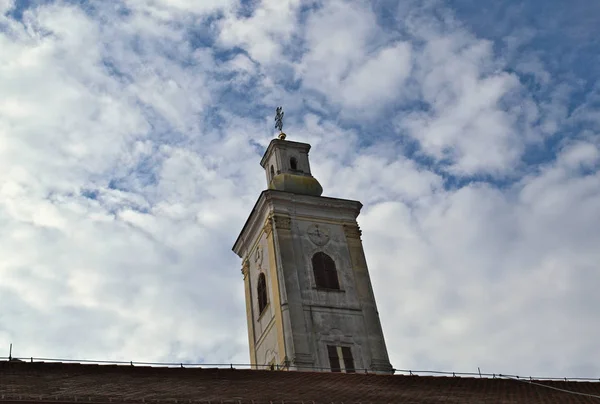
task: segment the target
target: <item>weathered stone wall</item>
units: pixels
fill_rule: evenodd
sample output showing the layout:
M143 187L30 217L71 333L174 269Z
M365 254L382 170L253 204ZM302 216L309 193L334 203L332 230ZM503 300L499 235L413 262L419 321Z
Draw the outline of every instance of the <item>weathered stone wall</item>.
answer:
M277 329L275 325L276 305L272 303L277 300L275 295L276 291L272 284L272 278L275 273L270 262L268 240L267 234L261 230L257 238L249 252L245 261L245 275L247 302L248 330L249 334L251 354L251 363L261 365L267 365L274 360L276 364L280 364L280 359L277 334ZM258 292L258 280L261 273L265 275L267 290L267 305L261 314L259 309Z
M330 198L303 197L296 196L291 201L274 204L275 222L287 223L277 229L276 244L279 248L278 255L281 262L278 270L283 278L281 284L285 286L285 305L288 321L283 320L287 355L297 366L329 367L326 344L351 346L356 368L391 369L381 328L360 239L360 233L355 218L357 214L357 202L351 201L335 200L334 204L340 205L341 209L321 206L333 203ZM335 261L341 290L322 290L316 288L312 264L312 256L319 251L326 253Z
M391 371L387 352L356 219L362 205L354 201L294 194L276 191L264 191L235 246L236 252L248 263L246 286L251 357L255 363L266 364L275 358L277 363L282 364L288 359L292 369L329 368L326 345L347 346L351 348L356 367L385 372ZM339 290L316 289L311 257L320 250L334 259L340 286ZM262 315L258 314L257 283L261 271L266 275L269 305Z

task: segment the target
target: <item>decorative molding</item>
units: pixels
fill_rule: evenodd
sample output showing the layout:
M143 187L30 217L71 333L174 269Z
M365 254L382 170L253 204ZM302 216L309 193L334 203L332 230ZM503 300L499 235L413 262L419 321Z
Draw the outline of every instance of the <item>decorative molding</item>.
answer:
M347 238L349 238L360 239L362 232L359 227L358 225L348 225L346 224L342 227L344 227L344 232Z
M247 243L255 239L255 235L264 225L262 218L266 217L268 211L272 211L275 207L279 210L284 209L292 204L295 213L291 216L296 220L302 218L315 221L328 222L334 224L351 223L360 212L362 205L359 201L355 201L336 198L322 197L316 198L312 196L298 195L284 192L269 190L264 190L256 202L252 211L234 244L233 248L237 255L242 257L244 251L248 248Z
M300 367L303 365L314 365L314 360L312 354L308 353L296 353L292 361L293 366L294 365L300 365Z
M263 254L263 249L262 245L259 244L256 248L254 256L254 259L258 266L260 268L262 265L264 253Z
M383 373L387 374L391 373L392 375L394 372L394 370L392 366L389 361L390 360L373 358L371 362L371 364L370 369L374 371Z
M268 237L272 231L273 225L272 227L271 219L272 218L268 217L265 222L263 228L263 230L266 236Z
M244 260L241 271L243 276L243 278L245 281L249 273L250 265L248 259Z
M350 346L356 345L354 339L353 335L344 334L341 330L333 329L329 329L329 330L319 333L318 338L320 342L325 344L329 343L340 344Z
M256 341L255 345L258 349L262 345L267 336L272 328L276 325L275 316L273 316L266 325ZM253 326L256 328L256 325ZM264 310L263 313L264 315Z
M353 217L356 217L360 212L362 205L360 202L356 201L325 197L315 198L310 196L298 195L290 193L279 192L276 194L270 194L271 202L278 202L283 204L292 205L296 212L303 211L307 209L312 209L320 212L333 210L339 212L352 213Z
M289 216L277 215L273 215L273 222L274 226L278 229L285 230L291 230L291 219Z

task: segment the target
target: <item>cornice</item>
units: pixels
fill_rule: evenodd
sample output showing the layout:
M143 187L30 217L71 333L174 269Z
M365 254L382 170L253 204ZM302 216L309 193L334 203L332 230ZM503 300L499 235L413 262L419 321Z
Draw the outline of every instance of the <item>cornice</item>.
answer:
M269 195L269 201L291 204L297 207L310 207L328 210L333 210L337 211L341 210L345 210L354 214L354 219L358 216L363 205L358 201L321 196L302 195L279 191L270 190Z
M301 195L275 190L263 190L257 200L232 249L242 259L246 247L246 243L252 240L254 235L263 228L269 230L262 218L268 215L283 216L289 219L274 219L280 221L279 225L276 224L277 228L289 228L291 224L290 220L289 210L292 206L296 211L305 210L321 211L325 219L329 213L339 216L341 212L346 216L345 220L354 219L358 216L363 205L358 201L327 197L319 196Z

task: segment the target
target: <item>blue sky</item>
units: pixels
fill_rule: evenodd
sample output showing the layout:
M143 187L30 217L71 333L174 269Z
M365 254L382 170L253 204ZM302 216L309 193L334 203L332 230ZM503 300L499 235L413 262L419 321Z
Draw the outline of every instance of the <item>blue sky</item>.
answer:
M529 2L421 1L285 1L273 2L132 0L126 1L0 1L0 241L0 347L13 343L15 354L25 356L160 361L248 362L241 262L230 249L261 190L267 187L258 161L273 135L274 107L285 106L285 130L290 139L311 143L311 166L326 195L359 200L365 205L359 221L392 364L401 368L537 375L599 377L598 272L600 233L600 90L597 67L600 61L600 4L591 0Z

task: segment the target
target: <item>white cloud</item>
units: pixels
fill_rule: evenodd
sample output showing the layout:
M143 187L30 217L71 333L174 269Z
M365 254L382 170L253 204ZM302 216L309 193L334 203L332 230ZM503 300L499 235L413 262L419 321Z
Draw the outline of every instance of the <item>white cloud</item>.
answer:
M177 342L163 343L176 328L185 344L175 355L181 358L198 358L197 352L210 352L220 337L228 339L221 361L239 352L237 345L215 322L221 314L209 311L196 316L211 331L204 340L197 340L199 332L190 332L188 318L194 305L208 307L214 299L208 295L231 295L229 300L242 307L241 294L231 293L231 285L238 281L237 270L213 272L216 263L210 252L221 250L234 268L235 258L228 254L231 231L223 232L222 220L209 227L195 219L198 212L214 209L214 203L200 204L205 191L210 195L231 192L226 181L218 181L204 162L190 166L189 152L180 147L161 147L160 131L197 130L194 113L203 108L206 92L200 68L185 70L165 55L159 43L136 54L128 26L118 27L118 22L102 26L75 7L52 5L26 13L27 32L15 24L12 38L2 35L3 60L0 87L6 96L0 111L2 141L0 203L4 233L1 249L6 258L1 261L3 307L13 307L2 314L6 338L17 338L21 350L40 356L52 356L132 358L165 358L172 354L170 345ZM32 324L47 324L46 318L55 319L42 340ZM216 282L227 289L216 286L199 293L188 285L209 285ZM112 179L131 188L119 191L107 188ZM195 55L202 68L211 68L205 55ZM156 176L156 186L139 180L144 176ZM120 76L111 75L105 62L108 58ZM232 315L243 325L243 311L235 310ZM87 188L96 195L92 199L80 196ZM176 30L167 36L171 40L182 40ZM17 320L24 311L33 323ZM140 26L142 17L131 18L130 23ZM64 329L77 329L66 339ZM171 134L163 142L177 140ZM191 161L198 160L198 154L191 154ZM205 348L193 349L200 342Z
M600 329L594 325L595 312L584 308L598 305L597 294L583 284L594 285L600 281L594 269L600 257L592 246L600 242L600 234L589 219L600 217L599 175L580 180L568 178L552 182L543 179L557 167L548 167L543 173L506 192L501 192L486 186L472 186L433 198L422 198L411 211L399 203L373 205L362 219L367 256L373 270L374 283L395 365L404 368L429 367L458 368L473 371L478 366L489 372L534 372L538 375L571 374L576 371L572 361L590 365L594 362L586 356L593 350L593 340L600 336ZM599 372L598 367L588 367L588 371ZM389 223L399 223L391 232Z
M201 1L175 0L126 0L126 6L135 12L149 15L161 21L168 22L185 18L191 14L201 16L209 14L217 11L226 10L232 8L235 2L231 0L205 0Z
M600 153L597 146L593 144L585 142L577 142L576 144L570 145L562 152L560 160L563 164L569 168L577 168L582 167L587 168L592 167L599 161Z
M326 3L316 11L309 15L306 25L306 39L307 53L304 55L300 73L309 86L318 88L323 85L327 90L338 84L356 63L361 63L365 54L369 52L370 41L374 38L378 30L374 15L363 4L340 1L325 2Z
M401 93L401 86L410 73L411 65L411 47L406 43L398 43L380 50L361 66L349 74L342 84L341 92L342 106L358 109L380 103L385 103L397 98Z
M333 1L302 8L299 2L260 2L249 16L241 16L239 6L229 2L139 1L129 2L129 14L109 6L88 13L63 3L40 5L25 12L24 25L4 15L13 3L0 1L0 204L0 345L15 341L16 355L104 359L235 362L248 362L243 286L237 257L229 250L265 182L258 161L272 134L272 117L262 113L281 101L286 109L286 131L291 139L311 142L311 167L329 196L356 198L366 205L360 223L392 362L394 366L499 372L589 376L598 370L594 347L600 333L595 317L599 231L598 141L592 127L573 132L554 160L516 171L526 145L597 116L593 94L568 118L571 87L555 87L550 101L538 102L494 53L491 44L466 32L460 25L428 18L416 27L409 11L401 34L381 26L372 9L355 2ZM221 18L211 28L218 37L218 49L198 48L190 32L221 12ZM460 183L462 175L477 176L513 174L516 184ZM399 131L380 134L375 122L398 106L406 109L391 119ZM216 55L236 47L246 51L221 61ZM417 149L398 137L402 133L419 143ZM530 65L528 69L543 72L544 66ZM416 113L411 103L427 105Z
M14 8L14 4L15 4L14 0L0 0L0 17L2 16L8 11Z
M401 93L401 85L408 76L412 66L411 45L402 41L387 43L381 41L384 36L378 27L374 13L363 4L344 1L329 1L309 16L306 29L306 52L297 68L297 76L302 79L305 88L322 92L333 102L348 110L350 115L362 112L377 111L381 106L395 98Z
M237 16L237 9L230 10L220 23L219 40L222 45L229 48L236 46L241 46L245 48L253 59L261 63L268 64L282 62L283 47L292 37L297 26L297 15L301 2L297 0L274 1L260 1L250 17Z
M516 123L523 110L506 110L502 99L511 96L510 103L514 98L520 101L521 96L512 96L520 90L519 81L515 75L491 69L489 65L494 63L491 43L458 35L454 36L446 34L428 39L422 53L418 56L415 76L420 83L422 100L430 107L427 112L413 113L398 119L398 124L419 141L424 152L439 160L447 160L450 164L449 171L457 175L480 173L501 174L512 170L520 157L526 140L520 134Z

